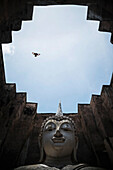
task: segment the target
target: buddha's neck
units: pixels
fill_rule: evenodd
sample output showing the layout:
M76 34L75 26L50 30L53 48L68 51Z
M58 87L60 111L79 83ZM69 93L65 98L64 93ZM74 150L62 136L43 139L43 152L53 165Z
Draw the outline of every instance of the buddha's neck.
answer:
M56 158L48 156L47 155L44 163L48 165L49 166L60 168L61 168L67 165L71 165L72 163L70 156L64 157L57 158L59 157Z

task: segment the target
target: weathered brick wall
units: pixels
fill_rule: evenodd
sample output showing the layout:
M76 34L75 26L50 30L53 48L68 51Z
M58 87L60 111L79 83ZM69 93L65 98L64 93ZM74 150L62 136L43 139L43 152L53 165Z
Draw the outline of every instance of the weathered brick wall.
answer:
M2 88L5 83L5 77L4 64L3 60L2 47L0 43L0 87Z

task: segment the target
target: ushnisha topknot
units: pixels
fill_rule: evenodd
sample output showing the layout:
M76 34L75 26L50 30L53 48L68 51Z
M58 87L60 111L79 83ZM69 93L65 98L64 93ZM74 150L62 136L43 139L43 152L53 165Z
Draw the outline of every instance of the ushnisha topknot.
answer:
M61 102L60 100L58 107L56 114L57 117L59 117L63 116L62 107L61 106Z

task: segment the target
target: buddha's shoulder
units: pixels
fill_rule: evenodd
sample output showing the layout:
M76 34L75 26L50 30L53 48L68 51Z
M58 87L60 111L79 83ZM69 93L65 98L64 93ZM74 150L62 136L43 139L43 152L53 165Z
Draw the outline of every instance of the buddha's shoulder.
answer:
M96 167L92 167L88 166L85 164L70 165L63 167L65 168L59 169L55 167L50 167L44 164L35 164L37 165L32 165L22 166L15 169L13 170L106 170L101 168Z
M15 169L13 170L59 170L59 169L54 167L50 167L46 165L42 164L35 164L37 165L32 165L22 166Z
M105 170L105 169L97 167L92 167L85 164L79 164L75 165L69 165L61 169L64 170Z

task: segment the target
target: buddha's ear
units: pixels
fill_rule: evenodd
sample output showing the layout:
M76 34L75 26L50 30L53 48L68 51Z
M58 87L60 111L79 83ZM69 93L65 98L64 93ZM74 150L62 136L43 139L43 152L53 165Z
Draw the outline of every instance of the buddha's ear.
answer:
M75 144L77 148L78 146L78 138L79 137L75 136Z
M44 160L44 152L42 142L42 136L39 135L38 138L38 142L40 150L40 158L39 162L42 163Z
M75 136L75 145L73 153L74 161L77 162L77 156L76 156L78 145L78 138L79 137Z
M39 162L42 163L44 160L44 153L43 146L40 150L40 158Z
M38 139L39 149L41 146L41 136L39 134Z

